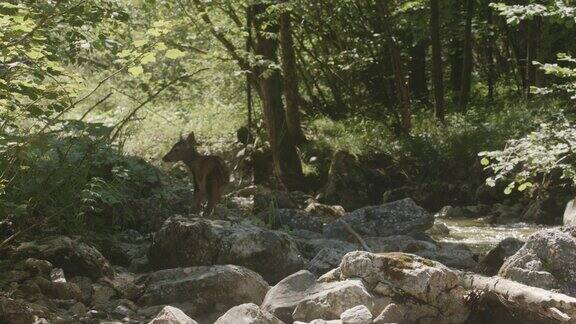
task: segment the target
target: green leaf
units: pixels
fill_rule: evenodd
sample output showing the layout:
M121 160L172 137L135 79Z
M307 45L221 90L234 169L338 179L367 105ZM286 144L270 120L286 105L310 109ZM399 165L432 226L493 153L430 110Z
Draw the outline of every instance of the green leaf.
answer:
M518 188L519 191L521 192L533 186L533 184L529 182L528 182L521 184Z
M137 66L132 67L128 69L129 73L130 73L134 76L139 76L144 73L143 68L141 65L137 65Z
M482 166L488 166L490 163L489 159L485 157L480 161L480 162Z
M135 47L141 47L147 44L148 42L148 40L146 39L142 39L140 40L134 41L133 43Z
M155 36L156 37L161 35L160 29L159 31L157 28L151 28L153 29L149 29L146 34L151 36Z
M28 52L27 55L29 57L32 59L38 59L44 56L44 54L40 52L35 50L32 50Z
M155 45L155 49L159 51L163 51L167 49L167 47L164 42L160 42Z
M165 56L170 59L176 59L185 56L185 53L177 49L170 49L166 52Z
M152 52L148 52L150 53L146 53L141 59L141 63L144 65L149 63L156 62L156 54Z
M506 195L510 195L512 193L512 189L511 187L507 187L506 189L505 187L504 194Z
M125 49L127 50L124 50L117 54L118 57L120 58L124 58L130 56L132 54L132 50L131 50Z

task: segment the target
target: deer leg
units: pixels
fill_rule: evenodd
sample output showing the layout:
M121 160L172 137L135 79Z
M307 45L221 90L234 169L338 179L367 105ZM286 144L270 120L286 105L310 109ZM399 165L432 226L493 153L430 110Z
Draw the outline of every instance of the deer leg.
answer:
M197 211L201 209L202 202L204 201L206 192L206 185L204 181L197 181L197 179L195 179L195 184L196 186L194 200L194 207Z
M219 202L221 193L217 179L210 179L212 180L208 182L208 199L207 212L211 213L217 203Z

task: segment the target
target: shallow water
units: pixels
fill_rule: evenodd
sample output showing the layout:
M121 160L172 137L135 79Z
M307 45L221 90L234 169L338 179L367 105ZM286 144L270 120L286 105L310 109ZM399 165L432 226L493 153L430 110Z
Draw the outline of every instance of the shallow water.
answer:
M513 237L524 240L533 233L538 230L549 227L539 225L524 223L503 224L491 225L484 219L455 218L447 219L436 219L436 222L443 223L450 229L450 234L445 236L434 236L435 239L441 242L462 243L470 247L472 251L483 254L487 252L498 244L499 242L508 237Z

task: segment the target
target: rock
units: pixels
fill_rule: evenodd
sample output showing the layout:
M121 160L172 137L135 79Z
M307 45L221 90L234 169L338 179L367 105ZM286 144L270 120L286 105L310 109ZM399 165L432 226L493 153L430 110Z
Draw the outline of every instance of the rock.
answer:
M391 303L385 308L379 316L375 319L373 323L376 324L399 323L403 323L405 315L401 307L393 303Z
M0 323L19 324L27 324L34 323L34 317L32 310L27 306L23 303L18 302L12 299L0 295Z
M248 223L234 223L227 221L202 219L198 218L186 219L179 217L174 217L167 220L160 231L156 235L155 240L149 251L149 257L152 264L156 269L203 265L224 264L234 264L247 267L261 274L268 281L274 283L304 267L304 260L298 251L296 243L285 233L263 229Z
M66 282L66 280L63 269L59 268L54 268L50 273L50 278L52 282Z
M476 205L472 206L455 206L457 207L447 206L443 207L436 215L437 218L475 218L487 216L491 211L490 206L486 205Z
M32 258L29 258L24 261L23 266L24 269L35 275L45 276L51 273L53 266L49 261L44 260L40 260Z
M86 314L88 310L86 306L82 303L81 302L77 302L68 310L75 315L80 317L85 315Z
M304 211L295 209L270 209L255 215L258 219L267 224L273 229L301 229L316 232L322 232L323 224L321 219Z
M423 250L411 252L407 250L402 252L413 253L421 257L439 262L447 266L462 270L473 271L479 271L479 265L477 261L477 258L467 245L459 243L442 242L435 244L432 248L428 248Z
M343 324L372 324L373 316L370 311L365 305L360 305L347 310L340 315L340 319L341 319Z
M460 284L460 278L458 273L437 262L421 258L415 255L402 253L386 253L376 254L359 251L346 254L339 268L341 281L350 278L362 278L369 289L382 298L388 301L386 305L393 300L402 300L402 307L406 310L402 323L408 323L419 322L421 318L426 318L426 323L464 323L469 314L469 310L464 301L463 297L466 291Z
M505 260L509 257L515 254L524 244L524 242L518 239L513 237L509 237L501 241L498 245L488 252L481 262L483 268L483 272L488 275L493 275L497 274L499 270L502 266Z
M502 223L515 222L519 221L522 217L525 207L526 206L520 203L514 204L495 204L492 208L491 213L498 223Z
M506 260L499 271L500 276L532 286L548 289L557 289L561 292L572 296L576 296L576 227L565 227L557 229L547 229L539 231L530 236L522 247L513 255Z
M116 291L111 287L98 283L92 284L92 305L99 309L104 309L108 306L108 302L116 295Z
M374 298L366 288L360 279L347 279L342 281L325 283L319 283L307 291L307 295L301 300L297 304L292 315L295 320L308 321L320 318L328 320L339 319L341 314L346 310L357 305L367 305L372 309L376 306L374 303Z
M364 286L361 280L352 279L335 282L316 282L316 277L311 273L307 271L300 271L282 280L268 292L261 307L286 323L290 323L295 320L302 321L311 321L319 318L328 320L340 318L341 313L350 308L360 304L364 304L371 308L375 307L374 297L370 294Z
M324 233L325 237L355 241L352 235L345 229L343 221L347 222L357 233L363 237L382 237L401 234L410 235L418 234L423 232L432 226L434 222L434 217L425 210L415 204L413 200L409 198L378 206L373 206L362 208L347 214L338 220L325 226Z
M262 309L267 311L274 315L281 320L287 323L291 323L293 321L292 314L298 303L301 300L306 296L306 291L316 284L316 278L310 271L302 270L291 275L282 280L268 291L262 304Z
M315 202L311 202L305 209L305 211L313 215L320 217L325 223L329 223L343 216L344 216L345 212L344 207L336 205L332 206L319 203Z
M165 306L157 316L147 324L199 324L183 312L177 308L170 306Z
M0 283L7 284L16 283L18 283L22 282L31 277L31 273L27 271L15 270L10 270L6 271L0 272Z
M330 167L326 184L319 197L321 202L331 205L341 205L347 210L354 210L371 204L370 193L371 189L369 184L372 183L369 172L366 167L362 165L354 155L344 151L338 151L333 156Z
M397 252L413 253L422 257L437 261L449 266L461 269L473 271L478 270L479 266L475 259L474 253L464 244L444 243L437 243L428 241L418 240L406 235L395 235L386 237L366 237L365 241L374 253ZM341 241L331 240L311 240L304 244L302 249L307 258L309 252L314 252L321 248L309 263L307 269L316 275L320 276L332 269L338 267L344 255L350 252L363 249L360 245Z
M78 240L74 240L65 236L50 236L36 241L23 243L18 246L15 252L19 256L36 258L37 259L47 260L57 267L62 268L67 275L72 276L86 276L96 280L104 276L113 277L114 273L112 268L108 262L104 257L97 249Z
M576 207L575 202L576 198L571 200L566 204L565 210L563 216L563 224L566 226L575 226L576 224Z
M254 191L253 196L254 202L253 213L257 214L263 211L276 208L277 209L298 209L298 205L294 202L288 193L283 191L273 190L258 186L258 189Z
M137 272L146 271L148 263L147 256L147 252L151 243L137 231L129 229L117 234L97 238L95 241L97 245L103 253L106 258L115 265L118 265L129 268L133 271Z
M314 274L319 276L324 274L332 269L336 268L340 263L344 255L349 252L353 251L358 249L342 249L326 248L319 251L317 255L309 262L307 269Z
M418 205L423 207L428 210L440 210L443 206L475 202L473 191L469 184L463 183L456 183L452 182L437 182L423 183L415 185L407 185L394 188L385 192L383 196L383 202L389 202L407 198L413 199Z
M243 267L231 265L219 265L217 266L204 266L163 270L152 273L146 278L145 289L143 294L139 300L139 304L148 306L155 305L186 303L189 310L187 313L197 318L209 318L213 320L234 306L245 303L261 304L269 288L268 284L256 273Z
M232 308L219 318L216 320L215 324L282 324L284 323L271 314L266 311L261 309L258 305L251 303L247 303Z
M435 236L446 236L450 234L450 229L443 223L436 221L430 229L426 232L428 235Z
M137 283L136 275L125 270L125 269L119 267L115 269L116 274L111 283L114 288L121 297L126 299L133 300L137 300L142 292L142 286Z
M130 316L132 312L132 310L127 307L123 305L119 305L114 309L113 313L120 316L125 317Z
M69 282L74 283L80 288L81 294L82 296L81 301L85 303L85 304L89 304L91 302L92 296L92 280L87 277L77 276L69 280Z
M37 277L33 279L38 286L41 290L43 294L49 297L54 299L75 300L82 300L82 294L80 289L75 283L67 282L53 282L41 277Z

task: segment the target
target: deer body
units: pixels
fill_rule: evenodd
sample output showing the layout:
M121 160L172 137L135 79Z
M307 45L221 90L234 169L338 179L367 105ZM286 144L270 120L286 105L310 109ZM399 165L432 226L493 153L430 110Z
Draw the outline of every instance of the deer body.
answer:
M196 149L197 143L192 132L187 139L182 139L174 145L170 151L163 157L163 161L168 162L175 162L182 161L188 168L192 175L195 189L195 208L199 209L202 205L203 201L207 199L207 212L211 212L215 206L220 200L225 186L229 181L230 173L223 159L217 156L200 154Z

